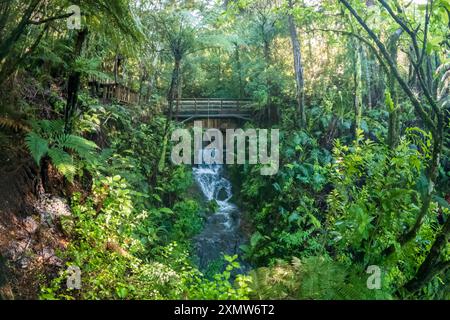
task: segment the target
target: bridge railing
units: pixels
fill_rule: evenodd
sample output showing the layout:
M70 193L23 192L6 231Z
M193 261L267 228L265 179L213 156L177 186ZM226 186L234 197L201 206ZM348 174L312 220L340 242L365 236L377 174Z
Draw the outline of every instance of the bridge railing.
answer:
M90 82L91 92L93 95L103 99L105 101L111 101L115 100L123 104L134 105L139 103L139 93L135 91L128 87L118 83L100 83L92 81Z
M251 102L250 100L235 100L215 98L192 98L190 99L181 99L175 102L175 107L177 110L179 115L188 114L245 114L250 113L250 108L248 107Z

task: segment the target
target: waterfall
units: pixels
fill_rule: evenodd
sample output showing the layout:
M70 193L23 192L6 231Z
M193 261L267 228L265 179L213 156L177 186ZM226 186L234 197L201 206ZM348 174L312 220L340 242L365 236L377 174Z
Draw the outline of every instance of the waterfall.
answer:
M230 255L238 254L240 245L244 239L240 230L240 212L237 206L231 200L233 195L231 182L224 176L224 166L220 164L201 164L193 168L193 175L204 197L208 201L216 200L217 206L217 210L207 218L203 231L195 237L195 245L199 262L200 269L206 269L209 264L220 258L225 254ZM205 160L208 157L214 157L214 149L205 149L201 151Z

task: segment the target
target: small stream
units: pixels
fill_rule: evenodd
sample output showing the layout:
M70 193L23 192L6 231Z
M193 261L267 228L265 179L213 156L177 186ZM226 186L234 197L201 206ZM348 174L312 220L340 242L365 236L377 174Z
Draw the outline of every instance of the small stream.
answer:
M241 255L239 246L244 243L245 238L240 229L240 210L231 200L233 195L231 182L224 176L224 166L217 164L201 164L193 167L193 173L195 180L207 201L215 200L218 207L215 213L208 216L203 229L201 233L195 237L194 241L200 269L205 271L211 263L217 263L217 260L222 258L224 254L231 255L237 254ZM241 268L238 273L244 272L248 267L240 258L239 261ZM210 152L214 153L213 149L204 149L202 153Z

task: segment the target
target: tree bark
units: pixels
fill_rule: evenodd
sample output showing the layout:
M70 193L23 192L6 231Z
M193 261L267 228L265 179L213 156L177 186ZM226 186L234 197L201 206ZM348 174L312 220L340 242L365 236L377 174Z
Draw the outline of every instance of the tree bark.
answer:
M393 108L388 106L389 117L388 128L388 135L387 142L391 149L393 149L398 145L399 139L399 122L398 115L399 111L397 97L397 93L395 79L394 75L391 71L388 75L388 89L390 93L391 100L393 104ZM397 67L397 60L398 46L397 48L398 41L402 33L402 29L398 29L393 33L389 39L388 44L388 50L395 67Z
M450 261L439 262L441 252L444 249L448 242L450 237L450 217L444 225L432 246L427 256L424 261L420 266L415 275L412 279L405 284L404 288L410 292L414 292L420 289L427 283L435 276L447 270L450 266Z
M354 66L355 70L354 75L354 85L355 89L354 96L354 107L355 115L354 132L354 136L357 137L357 132L360 128L361 124L362 112L362 103L363 105L362 96L362 49L360 45L354 44L353 48L356 48L356 52L354 52Z
M142 63L141 66L141 74L139 86L139 103L141 104L145 98L144 93L143 95L145 81L148 79L148 73L145 66Z
M6 38L2 38L0 45L0 62L10 53L13 46L20 38L24 33L29 22L31 17L42 0L32 0L26 9L18 24Z
M239 99L242 99L244 95L243 92L242 70L242 66L240 56L239 47L237 43L235 43L235 59L237 71L238 80L239 92Z
M297 32L295 23L291 12L288 13L288 19L290 35L292 46L294 62L294 67L296 86L297 111L298 119L298 125L302 128L304 128L306 123L305 105L304 92L304 81L302 60L301 53L301 47ZM289 0L288 5L290 10L294 9L292 0Z
M173 102L177 99L178 93L178 89L179 77L181 65L181 58L175 57L172 73L171 81L167 97L168 102L169 114L169 120L173 120Z
M372 92L371 69L369 65L369 56L366 51L362 48L363 49L362 53L364 69L365 74L365 78L367 89L367 107L370 111L371 110L373 106L372 99Z
M65 133L69 133L71 130L71 122L72 118L77 106L78 96L79 86L80 88L81 72L73 70L69 76L67 86L67 101L66 106L64 112L64 122L65 124L64 129ZM82 48L84 42L87 36L88 32L86 27L78 32L75 44L75 48L73 56L74 61L81 56Z

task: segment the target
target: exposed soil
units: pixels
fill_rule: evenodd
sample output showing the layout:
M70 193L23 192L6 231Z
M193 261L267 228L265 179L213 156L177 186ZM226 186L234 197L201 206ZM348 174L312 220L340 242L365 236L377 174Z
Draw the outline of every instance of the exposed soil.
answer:
M70 215L69 207L63 198L45 193L37 166L33 162L27 152L16 145L13 149L0 145L0 281L0 299L36 299L39 294L39 284L45 276L56 272L63 264L61 260L55 256L56 251L65 248L67 243L60 227L60 216ZM56 179L50 178L55 188L54 181Z

